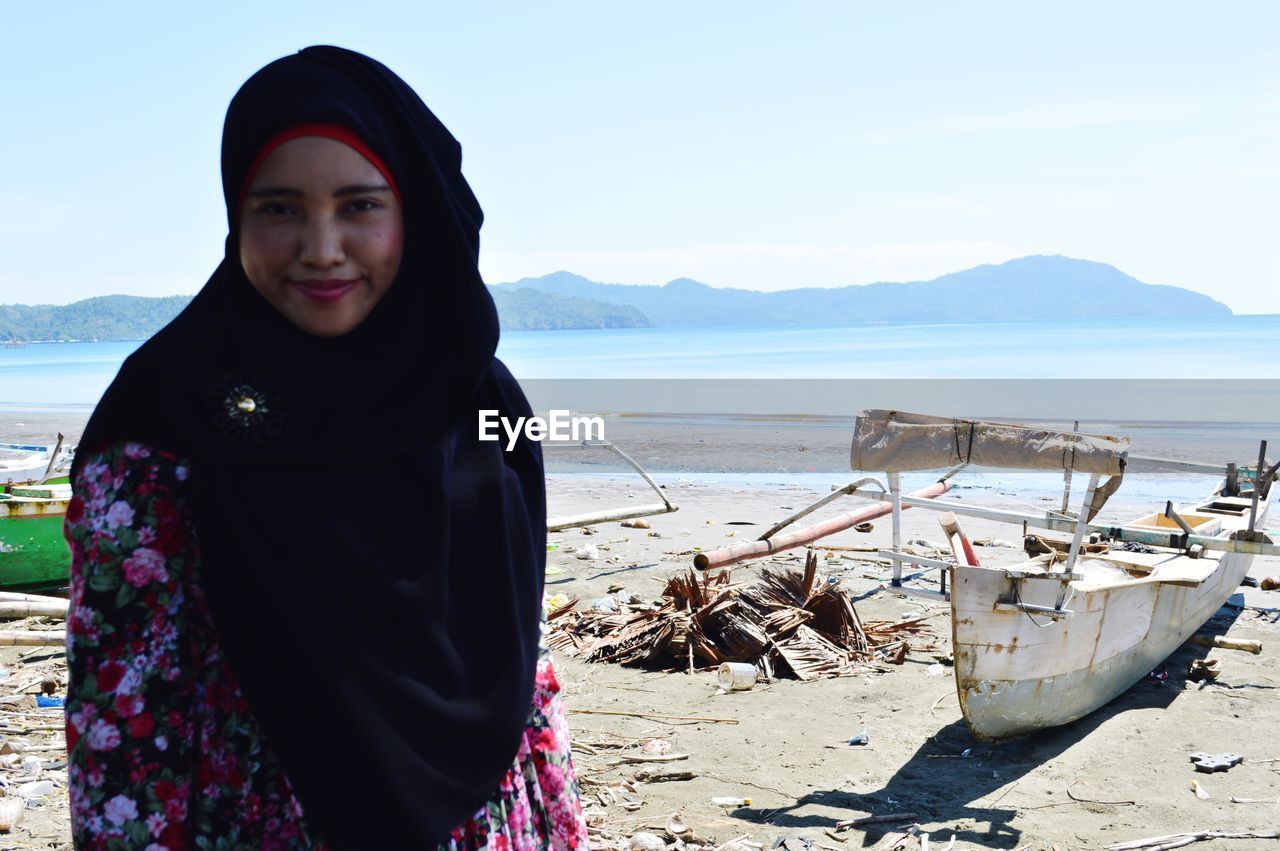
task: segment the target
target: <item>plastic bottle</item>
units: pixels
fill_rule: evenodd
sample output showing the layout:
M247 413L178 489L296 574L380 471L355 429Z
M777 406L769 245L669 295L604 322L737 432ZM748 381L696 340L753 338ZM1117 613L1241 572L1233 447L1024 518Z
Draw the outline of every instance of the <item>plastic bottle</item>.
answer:
M730 808L737 808L751 805L751 798L720 796L715 796L710 799L713 805Z

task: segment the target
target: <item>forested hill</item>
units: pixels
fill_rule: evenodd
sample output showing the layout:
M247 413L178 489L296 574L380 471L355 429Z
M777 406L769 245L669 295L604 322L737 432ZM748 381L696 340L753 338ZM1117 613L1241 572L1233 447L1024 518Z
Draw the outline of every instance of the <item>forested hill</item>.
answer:
M900 283L878 283L831 288L805 287L768 292L708 286L689 279L677 279L660 286L597 283L566 271L494 287L528 289L637 307L657 326L716 326L998 321L1139 317L1229 316L1232 310L1204 294L1177 287L1144 283L1107 264L1058 256L1029 256L997 265L986 265L924 281Z
M67 305L0 305L0 341L94 341L135 340L148 338L175 317L190 301L190 296L148 297L114 295L91 298ZM597 302L592 300L530 290L493 290L503 329L509 330L543 330L646 327L651 324L645 315L635 307Z
M87 299L67 305L0 305L0 340L41 341L146 339L165 325L189 303L191 296L147 297L111 295Z

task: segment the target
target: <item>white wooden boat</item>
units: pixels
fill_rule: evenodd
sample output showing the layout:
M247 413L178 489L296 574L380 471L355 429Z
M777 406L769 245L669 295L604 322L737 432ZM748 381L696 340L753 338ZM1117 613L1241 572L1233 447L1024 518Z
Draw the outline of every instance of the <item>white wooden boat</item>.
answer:
M74 449L63 446L60 435L57 445L49 446L15 443L0 443L0 485L22 485L47 482L65 482L74 456Z
M894 560L895 585L903 592L950 600L956 685L965 721L983 739L1002 739L1073 721L1100 707L1142 679L1206 622L1239 587L1255 555L1280 555L1280 548L1261 531L1272 499L1276 467L1266 460L1264 442L1255 469L1171 462L1176 469L1223 473L1223 481L1213 493L1195 504L1139 517L1118 527L1089 524L1122 479L1127 460L1127 439L884 411L866 411L857 419L852 457L854 469L888 471L888 493L864 495L893 503L894 546L880 554ZM991 466L1083 471L1092 476L1080 512L1074 519L1064 511L1039 515L989 509L936 499L903 497L897 483L899 472L973 463ZM903 507L928 508L1073 534L1052 552L1013 566L975 567L954 539L957 564L920 558L901 551L899 517ZM941 571L937 591L909 588L900 584L903 564ZM1088 541L1110 544L1107 553L1082 554ZM1124 542L1140 543L1147 552L1124 551Z

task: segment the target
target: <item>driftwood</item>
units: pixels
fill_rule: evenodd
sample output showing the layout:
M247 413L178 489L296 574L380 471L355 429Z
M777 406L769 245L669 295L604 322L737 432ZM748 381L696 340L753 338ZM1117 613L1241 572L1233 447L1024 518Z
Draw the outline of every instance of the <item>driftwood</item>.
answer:
M689 722L739 724L737 719L691 716L678 716L652 713L581 709L567 709L568 714L587 714L642 718L647 719Z
M6 592L0 591L0 601L7 602L56 602L66 606L68 602L66 598L44 595L33 594L18 592Z
M675 671L738 662L754 664L770 677L777 674L803 680L858 673L905 654L905 636L926 631L923 619L863 625L846 592L817 573L817 553L810 551L804 570L763 570L758 580L749 584L732 582L730 570L703 574L693 571L670 578L658 605L628 604L618 612L577 612L570 603L548 614L551 629L547 640L552 649L591 660Z
M58 646L65 645L66 641L65 631L24 631L0 630L0 646Z
M835 830L839 831L863 825L876 823L910 821L916 818L916 813L905 812L879 815L871 815L837 822Z
M68 611L68 600L62 600L52 599L48 602L28 601L0 601L0 618L22 618L38 616L47 616L65 619Z
M1200 841L1215 839L1280 839L1280 832L1240 832L1200 831L1174 834L1105 846L1110 851L1133 851L1145 848L1155 851L1164 851L1185 846Z

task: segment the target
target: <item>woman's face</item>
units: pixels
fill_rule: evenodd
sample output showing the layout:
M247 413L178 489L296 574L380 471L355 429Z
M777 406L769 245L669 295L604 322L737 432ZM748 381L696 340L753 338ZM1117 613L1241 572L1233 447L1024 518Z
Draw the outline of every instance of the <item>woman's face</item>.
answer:
M327 337L345 335L364 321L389 289L400 266L403 249L403 220L399 201L379 171L357 151L342 142L322 137L304 137L287 141L269 154L251 179L240 214L240 259L249 282L278 312L307 333Z

